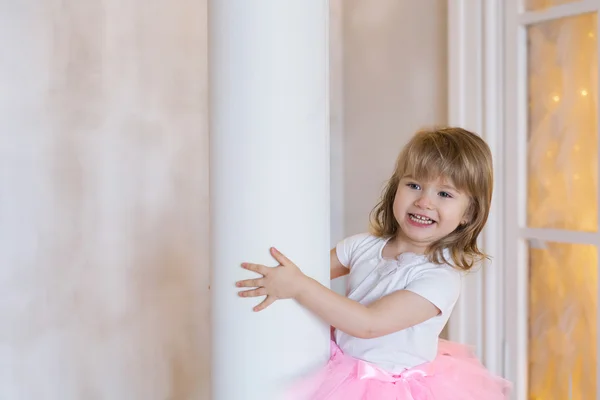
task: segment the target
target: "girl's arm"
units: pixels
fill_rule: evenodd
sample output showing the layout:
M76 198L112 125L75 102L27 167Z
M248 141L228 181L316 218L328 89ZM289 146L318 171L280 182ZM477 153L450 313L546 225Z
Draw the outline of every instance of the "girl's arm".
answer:
M337 256L336 248L332 248L330 252L330 279L332 280L346 275L349 273L349 269L341 264Z
M242 267L262 275L261 278L242 281L237 283L237 287L255 287L255 289L240 292L240 296L245 297L267 296L265 300L253 310L258 311L263 310L278 299L293 298L303 306L317 315L323 320L341 331L358 338L372 338L385 335L408 328L438 315L440 311L435 305L418 294L405 290L396 292L386 296L366 306L336 293L303 274L298 267L275 249L271 249L271 254L281 264L273 269L263 265L244 263Z
M386 296L366 306L340 295L333 291L328 289L316 281L308 277L295 299L302 305L336 328L352 336L365 339L379 337L414 326L438 315L440 311L435 305L419 295L409 291L401 290Z

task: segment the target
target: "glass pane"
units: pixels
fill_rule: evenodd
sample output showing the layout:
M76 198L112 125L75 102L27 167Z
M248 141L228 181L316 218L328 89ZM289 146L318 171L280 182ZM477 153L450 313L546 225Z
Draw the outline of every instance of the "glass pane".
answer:
M580 1L581 0L524 0L525 11L534 11L541 10L552 7L558 5Z
M597 22L596 14L585 14L533 25L528 28L528 82L529 104L528 139L528 181L527 222L530 227L593 231L597 231L597 166L598 158L597 139L597 87L598 65L595 33Z
M596 349L597 277L598 264L596 247L588 245L553 243L546 243L543 248L530 247L529 260L530 291L529 296L529 400L561 399L587 400L596 398Z

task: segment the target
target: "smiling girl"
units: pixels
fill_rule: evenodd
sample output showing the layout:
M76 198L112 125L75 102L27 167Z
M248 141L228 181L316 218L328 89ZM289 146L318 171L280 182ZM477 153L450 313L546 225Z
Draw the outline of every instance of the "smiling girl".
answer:
M260 311L279 299L293 299L335 328L331 357L326 367L298 385L290 392L289 399L332 400L498 400L507 398L509 383L489 373L465 346L438 339L460 295L462 275L487 256L478 248L477 240L487 220L492 196L493 176L491 154L487 144L478 136L459 127L418 132L399 154L394 172L385 189L381 200L372 213L372 232L355 235L341 241L330 253L331 280L348 274L347 296L341 296L302 273L296 265L273 247L270 252L280 265L273 268L244 262L243 267L263 276L239 282L236 286L254 288L240 292L241 297L267 296L254 310Z

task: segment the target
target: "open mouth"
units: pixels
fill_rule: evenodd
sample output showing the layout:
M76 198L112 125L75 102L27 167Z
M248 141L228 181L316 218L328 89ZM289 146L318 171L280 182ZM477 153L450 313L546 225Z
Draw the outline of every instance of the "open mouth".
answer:
M437 221L435 221L427 217L421 215L408 213L408 215L411 221L423 225L430 225Z

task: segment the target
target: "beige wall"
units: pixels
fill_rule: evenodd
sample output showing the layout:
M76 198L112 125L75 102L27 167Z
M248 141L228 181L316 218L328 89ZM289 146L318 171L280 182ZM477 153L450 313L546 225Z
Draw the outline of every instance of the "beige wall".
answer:
M4 1L0 7L0 81L0 247L0 398L8 400L94 400L208 399L208 233L206 65L206 1L189 0L109 0L65 2L50 0L35 2Z
M343 102L344 150L344 233L348 235L366 230L368 226L368 214L377 201L384 184L392 172L395 159L402 146L417 128L447 123L447 59L446 24L447 12L445 0L400 1L396 0L346 0L344 4Z

